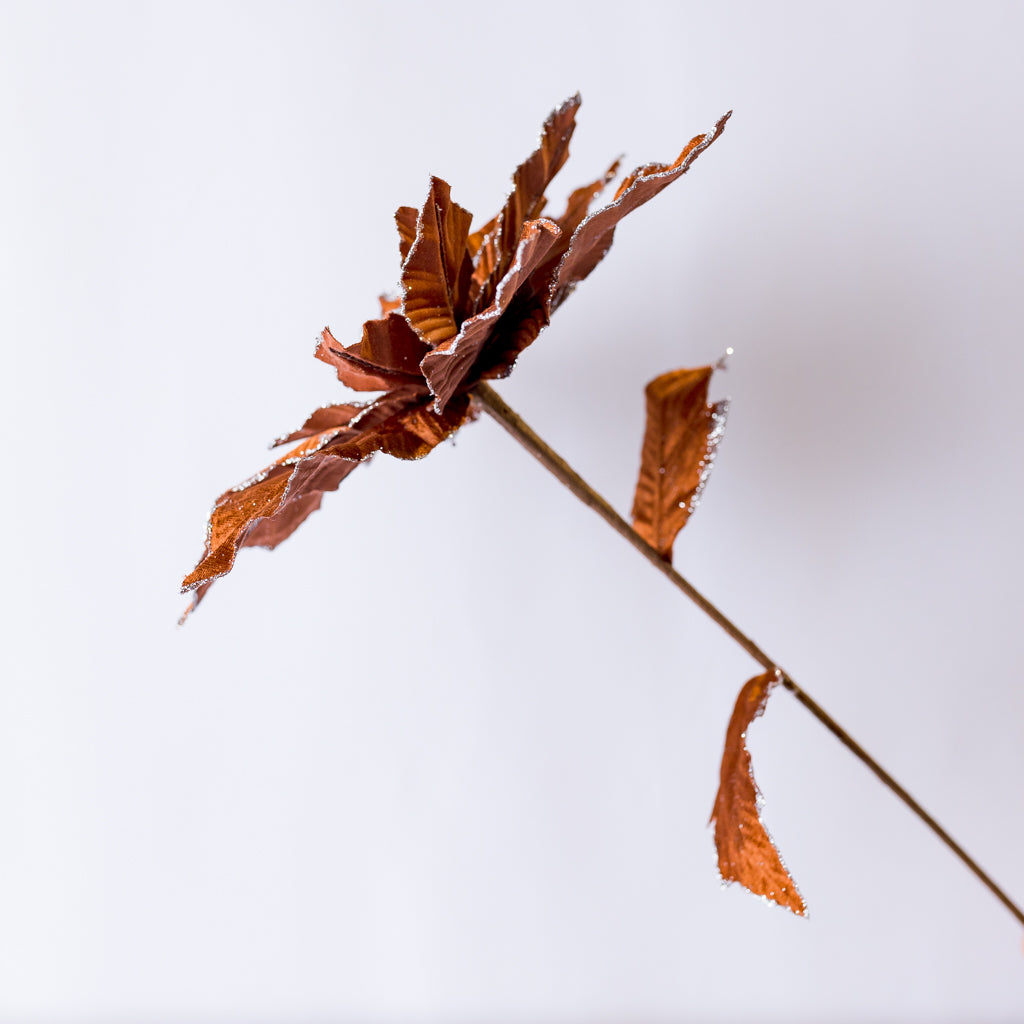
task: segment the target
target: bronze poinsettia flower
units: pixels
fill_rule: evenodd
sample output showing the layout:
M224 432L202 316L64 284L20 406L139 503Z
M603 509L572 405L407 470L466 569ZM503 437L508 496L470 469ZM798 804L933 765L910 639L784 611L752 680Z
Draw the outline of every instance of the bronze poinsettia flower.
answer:
M276 443L300 442L274 463L218 499L209 519L204 556L183 583L183 592L194 591L193 609L214 580L230 571L240 546L276 547L319 507L323 493L334 489L362 461L379 451L404 459L421 458L458 429L471 415L471 389L481 380L507 376L518 357L548 323L551 313L601 261L612 244L616 223L685 172L700 153L721 135L729 115L722 117L710 133L693 138L672 164L644 164L625 178L611 203L591 214L588 207L616 173L617 163L601 178L573 192L561 217L542 217L546 188L566 159L580 101L578 94L552 113L545 122L538 148L514 173L512 190L498 216L471 232L471 214L452 200L448 183L433 177L422 208L402 207L396 213L402 263L400 300L381 299L382 316L364 323L361 341L345 347L325 327L315 355L336 368L339 380L356 391L384 392L369 403L346 403L318 408L301 427Z

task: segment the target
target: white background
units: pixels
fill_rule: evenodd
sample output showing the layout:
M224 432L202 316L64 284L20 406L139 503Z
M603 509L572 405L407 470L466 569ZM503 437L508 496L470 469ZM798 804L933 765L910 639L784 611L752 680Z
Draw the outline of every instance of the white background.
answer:
M928 806L1018 900L1024 899L1024 741L1022 293L1022 5L631 3L4 5L0 25L0 336L3 340L5 602L0 719L0 1018L5 1022L453 1022L1007 1020L1024 1018L1024 962L1019 925L892 796L784 692L750 734L767 821L812 910L806 922L718 882L708 827L727 716L754 663L486 419L420 463L362 466L281 549L245 552L183 630L177 584L197 557L213 497L264 464L266 442L345 393L311 350L322 325L352 341L398 273L393 208L420 202L432 171L482 220L495 212L548 111L579 88L584 98L571 160L549 193L553 206L625 150L627 165L667 159L730 107L736 116L692 172L622 224L613 250L500 387L513 406L622 510L629 511L642 429L642 385L656 373L737 352L715 390L734 399L730 427L702 507L677 544L676 564L775 656Z

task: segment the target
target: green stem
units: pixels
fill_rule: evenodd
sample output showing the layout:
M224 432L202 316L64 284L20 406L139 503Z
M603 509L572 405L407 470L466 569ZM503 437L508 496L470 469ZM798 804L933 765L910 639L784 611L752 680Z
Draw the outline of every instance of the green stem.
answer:
M523 421L488 384L480 382L472 391L487 412L509 433L529 451L584 504L591 508L636 549L660 572L738 643L756 661L767 670L777 673L783 686L823 725L867 767L939 838L1015 917L1024 926L1024 913L977 863L904 787L900 784L768 655L746 634L665 560L656 549L646 542L621 515Z

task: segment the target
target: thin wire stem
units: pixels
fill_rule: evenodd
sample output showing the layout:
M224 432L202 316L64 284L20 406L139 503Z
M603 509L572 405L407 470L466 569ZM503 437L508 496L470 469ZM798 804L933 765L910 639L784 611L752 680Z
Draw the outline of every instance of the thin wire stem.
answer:
M515 413L488 384L481 382L472 391L484 408L500 425L529 451L581 501L600 516L762 666L778 675L783 686L823 725L867 767L940 839L1010 912L1024 926L1024 913L976 862L903 786L899 783L757 644L665 560L656 549L646 542L621 515Z

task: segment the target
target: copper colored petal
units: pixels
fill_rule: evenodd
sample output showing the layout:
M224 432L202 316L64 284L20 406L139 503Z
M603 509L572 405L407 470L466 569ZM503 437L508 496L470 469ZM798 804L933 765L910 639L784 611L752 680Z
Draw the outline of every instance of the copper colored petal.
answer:
M383 316L393 311L400 309L402 302L401 297L394 297L383 294L379 296L379 301L381 308L381 315Z
M759 816L759 793L753 776L749 752L746 746L746 732L753 720L763 713L770 692L779 680L776 673L768 672L749 680L741 690L728 726L720 774L720 784L711 818L714 824L719 870L723 880L738 882L754 894L769 899L801 916L806 916L806 905Z
M569 153L569 143L575 128L575 117L582 100L578 92L549 115L544 124L538 147L513 173L513 188L499 216L500 234L498 244L499 256L493 277L499 279L504 276L512 262L525 224L538 218L545 204L544 192L555 175L565 163Z
M210 519L206 552L194 571L183 581L182 592L193 591L193 600L180 622L200 603L214 580L230 571L240 547L260 546L272 549L289 536L321 503L323 492L334 490L359 462L318 455L308 457L297 465L236 492L230 492L221 498ZM311 482L313 465L320 469Z
M603 177L587 185L573 191L568 198L565 212L556 221L569 238L587 215L590 205L617 174L620 163L618 159L608 168Z
M425 397L420 404L409 406L373 428L364 431L350 439L340 439L324 450L324 454L338 455L343 458L362 460L379 451L403 460L420 459L455 432L466 421L469 410L469 399L466 394L452 400L442 414L436 412Z
M362 408L339 429L332 428L309 437L250 480L223 494L217 501L207 526L207 537L203 558L182 584L183 592L203 587L200 598L213 580L231 571L238 548L256 545L273 547L291 533L319 504L319 494L335 488L357 463L378 450L388 450L385 444L373 441L382 431L388 439L406 412L419 424L419 409L429 397L409 388L394 390ZM353 447L340 451L344 443L363 444L364 450ZM421 427L424 439L437 434ZM457 409L445 423L450 425L457 417ZM324 450L328 442L335 442L335 447Z
M520 353L533 342L550 321L547 309L547 293L538 295L531 292L525 294L521 291L513 300L506 313L501 316L494 330L488 339L477 363L477 370L481 378L491 379L509 376Z
M273 465L293 465L306 458L323 448L340 436L345 436L352 429L346 426L340 427L332 426L322 431L302 438L300 443L279 458Z
M421 364L421 369L436 399L435 408L442 411L469 374L502 315L509 306L519 288L542 261L560 236L560 231L553 221L543 219L530 222L525 226L512 266L499 284L494 302L488 309L465 322L459 334L449 342L436 348L425 356Z
M182 592L190 591L227 573L233 565L236 552L249 528L261 518L271 515L278 509L285 492L292 469L282 469L277 473L235 493L230 493L219 501L210 517L205 554L194 570L182 582Z
M646 386L646 426L632 515L636 531L666 559L670 560L674 541L694 509L710 473L717 446L724 429L726 407L723 402L711 408L707 403L708 388L714 367L704 367L697 369L684 369L663 374Z
M345 403L347 404L326 405L314 411L298 429L280 437L272 443L272 447L309 437L332 428L339 429L346 426L356 416L360 415L368 406L363 403Z
M473 267L464 304L464 311L467 316L472 316L488 305L493 297L493 278L499 255L499 240L498 217L494 217L479 231L468 237L467 248L473 259Z
M193 589L201 583L208 583L231 570L238 547L259 545L272 548L291 533L319 504L319 500L289 509L307 490L294 487L293 472L297 466L310 461L329 443L339 438L359 434L349 426L333 427L308 437L250 480L220 497L211 515L204 557L183 583L183 591ZM338 474L332 490L348 472ZM372 409L368 407L359 412L364 415Z
M500 213L487 222L479 229L468 236L466 245L467 251L475 261L486 239L493 234L497 225Z
M603 177L571 193L564 213L556 221L562 232L562 236L543 262L531 274L528 287L534 294L543 297L542 303L533 302L527 316L530 322L523 331L517 332L519 338L508 346L504 358L509 369L517 356L537 335L550 320L552 284L575 230L586 216L590 205L617 172L619 162L615 161ZM493 375L503 376L504 372Z
M328 329L324 328L315 354L317 358L335 367L339 381L355 391L385 391L397 386L412 383L416 377L403 371L393 370L370 361L362 355L362 341L354 346L343 347ZM368 330L377 330L369 326L381 321L368 321L364 326L364 339Z
M285 497L276 513L267 519L262 519L249 531L241 546L263 546L271 549L289 536L311 513L319 508L324 493L335 490L346 477L359 465L359 461L344 458L325 452L319 452L300 461L294 468Z
M400 239L399 244L401 261L404 263L415 240L418 216L419 211L415 207L403 206L398 209L395 214L395 219Z
M430 349L419 337L402 314L392 311L379 318L364 323L360 342L353 345L342 347L327 328L323 332L316 356L336 367L340 381L356 390L387 390L393 387L419 383L422 379L417 365Z
M694 137L671 165L649 164L639 169L626 178L612 203L586 217L574 233L553 284L551 309L556 308L566 298L573 288L591 272L603 258L613 242L615 225L625 216L645 203L688 170L698 156L720 136L731 113L729 112L720 119L709 134Z
M343 479L357 467L359 463L327 455L318 454L306 458L296 465L289 482L288 489L278 509L272 516L259 520L247 533L241 546L259 546L272 549L288 537L311 513L319 509L324 492L335 490Z
M449 184L433 176L426 200L418 216L415 241L402 267L403 311L409 323L424 342L432 347L456 336L458 330L456 315L462 296L468 285L470 266L466 248L471 219L470 213L451 200Z
M339 381L355 391L375 391L386 390L391 387L391 382L384 374L382 368L372 366L346 352L345 348L333 335L329 328L324 327L315 354L316 358L335 367Z
M530 220L538 218L545 204L544 190L567 159L569 142L575 127L575 115L581 102L577 93L549 115L543 126L539 146L513 173L513 188L499 214L470 236L467 245L473 260L473 271L465 307L467 315L474 315L491 305L498 282L510 265L525 223Z
M356 351L362 359L379 367L420 378L419 363L430 350L400 313L392 311L380 319L368 321L363 325L363 335Z

